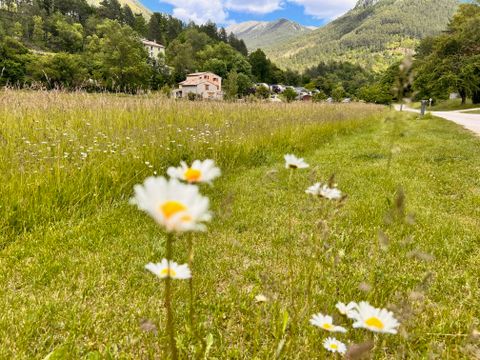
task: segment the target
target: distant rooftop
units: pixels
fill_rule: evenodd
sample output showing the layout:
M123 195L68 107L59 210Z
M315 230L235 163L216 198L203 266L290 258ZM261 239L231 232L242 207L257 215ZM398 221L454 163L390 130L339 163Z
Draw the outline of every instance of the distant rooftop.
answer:
M147 39L143 39L141 40L144 45L156 47L160 48L164 48L166 47L154 41L146 40Z

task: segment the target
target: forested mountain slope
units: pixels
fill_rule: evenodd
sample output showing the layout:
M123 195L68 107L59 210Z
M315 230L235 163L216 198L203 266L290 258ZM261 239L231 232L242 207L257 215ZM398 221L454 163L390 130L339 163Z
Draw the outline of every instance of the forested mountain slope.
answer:
M281 44L264 48L270 58L281 66L298 69L309 67L317 64L321 61L328 61L333 59L350 61L371 68L381 68L396 60L400 56L412 51L419 40L431 35L437 34L444 30L459 5L459 0L360 0L355 7L344 15L325 26L305 35Z
M228 33L233 33L240 39L244 40L249 50L253 51L259 48L271 47L279 43L282 43L292 38L311 33L312 29L301 25L295 22L285 19L279 19L279 20L268 22L252 21L231 25L226 29Z

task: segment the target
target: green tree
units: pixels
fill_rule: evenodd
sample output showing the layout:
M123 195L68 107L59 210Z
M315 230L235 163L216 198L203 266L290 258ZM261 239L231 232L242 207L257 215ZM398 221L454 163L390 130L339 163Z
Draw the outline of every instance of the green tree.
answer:
M135 28L136 23L136 19L129 5L124 5L121 10L121 15L122 23L127 25L133 28Z
M253 86L253 83L250 77L250 76L247 75L243 73L238 73L237 83L238 87L238 94L242 96L248 96Z
M262 85L256 87L256 91L255 94L257 98L262 99L267 99L270 95L270 90L266 87Z
M101 0L100 5L97 10L99 15L103 18L105 18L113 20L122 21L122 9L121 5L118 0Z
M389 88L386 87L379 83L376 83L371 85L365 86L360 89L358 93L358 97L362 100L371 103L381 104L388 105L392 103L393 99Z
M13 28L13 34L16 39L20 39L23 37L24 33L23 25L19 22L18 21L14 23Z
M342 85L339 85L333 90L331 95L334 100L338 102L342 101L345 98L346 94L345 90Z
M289 103L293 101L297 98L297 94L295 90L290 87L289 87L285 89L281 95Z
M270 78L271 63L267 58L265 53L260 49L259 49L249 55L249 62L252 68L252 74L257 82L269 82Z
M97 27L97 34L89 38L87 48L86 55L88 60L91 64L91 71L95 78L104 83L107 88L113 90L129 91L132 92L147 87L152 73L152 70L148 63L148 55L136 33L130 27L119 24L118 21L106 20Z
M480 64L478 55L480 46L480 1L475 3L462 4L450 23L446 32L434 38L428 38L421 43L414 65L416 74L414 84L414 88L418 93L417 97L431 97L446 98L449 92L454 91L458 92L464 104L469 96L477 98L476 94L480 89Z
M8 84L21 85L26 79L27 71L26 69L28 64L32 59L29 54L27 48L18 40L10 37L6 37L2 40L0 40L0 84L3 85Z
M84 31L83 26L77 22L72 24L62 15L58 13L51 16L47 25L49 34L48 42L50 46L50 48L56 51L79 52L83 49Z
M229 73L227 69L227 64L225 61L215 58L211 59L209 59L203 64L202 69L204 71L209 71L214 73L218 75L223 78L226 78Z
M45 82L49 88L62 88L75 89L83 87L83 86L88 78L88 74L86 66L81 55L64 53L60 53L56 54L40 57L38 61L30 64L29 72L35 80Z
M321 102L327 100L328 97L323 90L320 90L312 96L313 103L314 102Z
M146 21L142 14L135 14L135 22L133 26L133 29L139 34L143 37L146 37L148 33L148 26Z
M33 19L33 28L32 39L35 44L39 46L40 46L44 45L45 39L44 22L42 17L38 16L34 16Z
M238 73L235 71L237 70L233 70L228 73L228 77L226 79L224 83L224 87L225 95L228 100L233 100L237 98L238 96L239 89L238 80Z

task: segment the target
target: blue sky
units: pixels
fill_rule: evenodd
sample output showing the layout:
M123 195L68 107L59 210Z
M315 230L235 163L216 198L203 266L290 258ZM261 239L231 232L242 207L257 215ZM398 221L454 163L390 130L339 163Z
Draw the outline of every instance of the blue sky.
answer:
M251 20L266 21L275 20L281 18L286 18L307 26L320 26L349 10L355 6L356 0L139 0L151 10L169 13L185 21L193 20L198 23L202 23L210 19L220 25L227 25L231 23L237 23Z

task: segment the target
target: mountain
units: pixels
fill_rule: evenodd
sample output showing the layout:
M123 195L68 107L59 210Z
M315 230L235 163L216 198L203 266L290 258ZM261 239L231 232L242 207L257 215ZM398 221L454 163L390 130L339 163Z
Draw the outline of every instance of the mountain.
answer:
M232 25L226 28L227 33L232 33L242 40L244 40L249 50L255 50L258 48L270 47L276 44L284 42L294 37L301 36L312 32L314 29L303 26L295 22L285 19L280 19L276 21L268 22L250 21Z
M405 54L413 53L415 47L422 38L437 34L444 30L460 3L458 0L360 0L352 10L323 27L304 35L264 48L269 58L279 65L284 68L302 69L316 65L321 61L338 60L343 60L352 62L374 70L381 70Z
M120 4L123 5L128 5L134 13L140 13L146 17L149 18L153 12L146 7L138 0L119 0ZM93 6L97 6L100 4L102 0L87 0L88 3Z

